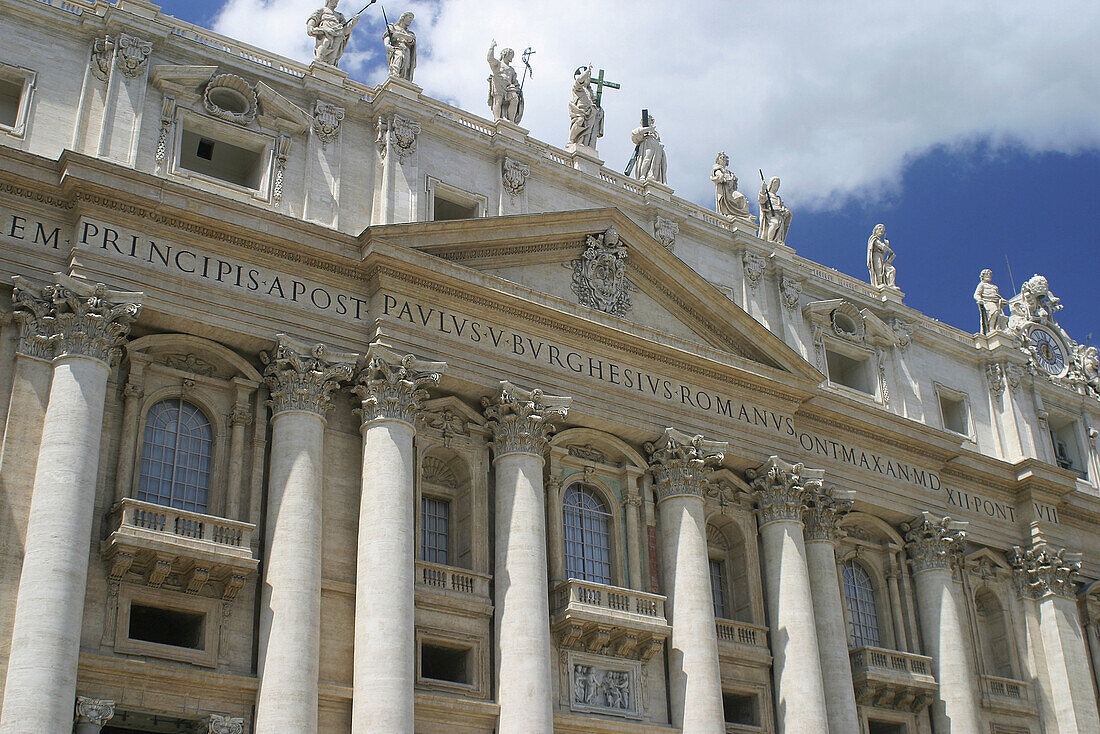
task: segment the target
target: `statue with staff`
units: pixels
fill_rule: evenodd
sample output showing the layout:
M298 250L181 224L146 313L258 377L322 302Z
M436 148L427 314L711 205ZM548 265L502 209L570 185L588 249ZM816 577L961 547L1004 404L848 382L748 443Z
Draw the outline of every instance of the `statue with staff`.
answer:
M635 146L635 151L624 173L629 176L633 170L636 178L641 181L653 181L663 184L667 183L667 160L664 146L661 142L660 136L655 127L655 118L649 114L648 110L643 109L641 122L640 126L634 129L631 134L631 139Z
M487 103L490 107L496 120L504 119L516 124L521 121L524 109L523 86L528 70L532 71L529 60L534 51L529 47L524 53L522 59L525 66L523 76L521 80L511 63L516 53L510 48L502 49L499 59L495 55L496 43L493 39L486 59L492 72L488 79L489 86Z
M791 221L791 212L784 204L778 193L780 182L779 177L772 177L766 181L762 169L760 173L762 184L758 198L761 214L758 231L758 235L762 240L784 245Z
M378 0L372 0L349 19L336 10L339 0L325 0L324 6L313 13L307 21L307 33L316 39L314 61L337 67L339 61L345 50L352 31L358 21L361 14Z
M604 128L604 111L602 107L602 94L604 87L619 89L621 84L605 80L603 68L599 72L599 77L592 79L593 65L578 67L574 73L573 97L569 104L570 125L568 141L570 146L584 146L595 151L597 139L603 136ZM594 85L597 91L591 90Z
M416 35L410 28L415 15L411 12L404 12L395 23L388 23L383 6L383 15L386 26L386 32L383 39L386 50L389 76L412 82L416 63Z

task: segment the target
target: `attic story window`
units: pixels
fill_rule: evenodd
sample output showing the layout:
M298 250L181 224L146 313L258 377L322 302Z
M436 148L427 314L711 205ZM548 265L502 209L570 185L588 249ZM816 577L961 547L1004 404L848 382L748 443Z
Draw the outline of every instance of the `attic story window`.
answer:
M262 142L238 144L237 139L231 142L219 136L212 135L206 130L199 132L185 124L182 135L179 164L179 168L249 189L259 190L264 180L265 146Z

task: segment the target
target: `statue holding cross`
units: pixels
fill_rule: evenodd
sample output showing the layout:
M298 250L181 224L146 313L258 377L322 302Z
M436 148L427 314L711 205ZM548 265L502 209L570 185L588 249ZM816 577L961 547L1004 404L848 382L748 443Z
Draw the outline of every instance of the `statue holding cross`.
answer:
M592 65L578 67L574 74L573 97L569 105L570 120L569 141L570 146L583 146L595 150L597 139L603 135L604 112L601 105L603 88L619 89L621 85L604 79L604 70L600 69L598 78L592 80ZM593 94L592 86L597 88Z

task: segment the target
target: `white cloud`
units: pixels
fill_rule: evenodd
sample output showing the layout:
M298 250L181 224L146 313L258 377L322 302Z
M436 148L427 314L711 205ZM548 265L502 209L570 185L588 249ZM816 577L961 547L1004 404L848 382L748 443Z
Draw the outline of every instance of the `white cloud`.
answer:
M430 95L486 116L486 50L492 39L518 50L534 46L534 78L527 83L525 125L536 138L564 147L573 68L591 61L624 88L606 91L607 126L598 150L611 168L622 168L630 154L629 133L644 106L652 112L670 154L669 181L679 194L704 204L713 203L709 171L718 150L726 150L749 198L755 199L759 169L783 177L783 197L795 207L830 209L854 199L874 201L895 194L906 160L936 145L955 145L980 139L1040 151L1071 152L1100 145L1100 64L1096 62L1095 39L1100 33L1100 3L930 0L915 4L883 0L755 2L713 0L673 3L650 0L416 0L386 8L391 17L411 8L421 48L416 80ZM225 34L306 61L313 51L303 23L317 0L228 0L214 27ZM374 84L383 78L378 5L365 14L342 65L355 77ZM355 12L360 2L345 0L343 12Z

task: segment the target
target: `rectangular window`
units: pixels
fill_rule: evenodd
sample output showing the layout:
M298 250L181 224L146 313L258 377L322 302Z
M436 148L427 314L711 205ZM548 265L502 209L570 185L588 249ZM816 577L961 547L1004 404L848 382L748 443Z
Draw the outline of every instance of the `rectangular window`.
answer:
M1067 469L1074 472L1083 479L1087 478L1086 466L1084 461L1078 434L1078 422L1073 419L1052 415L1049 418L1050 433L1056 462L1060 468Z
M210 135L202 134L185 126L182 135L179 164L180 168L253 190L258 190L263 183L266 146L258 141L253 146L245 147L222 140Z
M10 79L0 78L0 125L11 128L15 127L19 117L20 105L23 92L23 84Z
M903 723L877 721L873 720L868 720L868 728L869 734L907 734L907 726Z
M423 643L421 647L420 656L420 669L422 678L444 681L466 685L470 683L468 660L470 651L468 648L453 648Z
M443 221L473 218L477 217L479 208L477 204L468 205L448 200L436 194L434 201L434 217L435 221Z
M970 435L968 406L964 397L944 391L939 391L939 399L942 419L944 428L957 434Z
M130 608L128 635L129 639L203 651L205 643L205 614L165 609L134 603Z
M710 559L710 575L715 617L722 619L730 619L725 563L719 560Z
M36 84L36 72L22 67L14 66L0 62L0 131L16 138L24 138L27 131L32 99Z
M450 515L451 507L449 501L428 497L423 497L421 505L421 559L426 562L444 564L450 564Z
M858 359L827 349L826 354L828 377L830 382L850 388L869 395L876 395L876 386L872 378L867 359Z
M757 697L753 695L740 694L728 692L723 692L723 703L724 719L726 723L753 726L759 726L760 722L757 704Z

